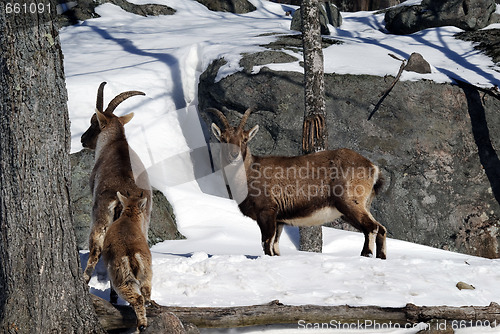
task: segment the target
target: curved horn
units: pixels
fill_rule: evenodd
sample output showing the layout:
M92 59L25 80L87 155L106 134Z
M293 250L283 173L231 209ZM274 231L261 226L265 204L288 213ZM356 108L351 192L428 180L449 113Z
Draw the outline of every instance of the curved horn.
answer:
M225 115L219 110L215 108L207 108L206 111L209 112L210 112L217 116L223 124L225 128L229 128L230 126L228 121Z
M106 84L106 82L102 82L99 87L98 90L97 94L96 107L97 110L102 113L103 111L103 91L104 87Z
M240 121L239 126L238 124L238 129L243 129L253 109L252 108L248 108L245 112Z
M122 102L130 97L137 95L144 95L146 94L140 91L128 91L122 93L118 95L109 103L107 109L103 112L106 113L113 113L117 106Z

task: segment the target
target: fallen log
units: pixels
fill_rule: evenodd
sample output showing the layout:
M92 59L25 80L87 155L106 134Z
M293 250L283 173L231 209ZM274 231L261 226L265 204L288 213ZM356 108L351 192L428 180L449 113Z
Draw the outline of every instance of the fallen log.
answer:
M476 326L495 326L500 323L500 304L492 303L488 306L467 306L461 307L439 306L418 306L411 304L401 307L360 306L354 307L345 305L333 306L304 305L300 306L284 305L275 300L263 305L228 307L179 307L171 306L149 307L147 311L148 321L153 322L165 313L173 313L184 323L190 323L203 328L229 328L251 326L279 324L313 324L334 323L338 325L354 323L367 328L369 324L376 325L389 324L394 327L408 328L417 323L430 323L437 320L446 322L455 329ZM92 295L95 309L103 327L107 330L134 327L136 322L135 315L132 309L127 306L115 306L100 298Z

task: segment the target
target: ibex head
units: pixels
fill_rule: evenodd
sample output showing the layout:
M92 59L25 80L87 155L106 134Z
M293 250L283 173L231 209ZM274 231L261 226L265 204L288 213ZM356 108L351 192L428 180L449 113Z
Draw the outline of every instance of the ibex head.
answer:
M221 150L222 156L229 164L242 159L246 156L247 150L247 145L250 140L254 138L259 129L258 125L254 126L251 130L247 131L244 128L252 109L248 108L245 112L238 126L232 127L223 113L217 109L213 108L206 109L214 114L219 118L225 128L222 130L214 123L212 123L211 128L213 133L220 143L230 145L223 145Z
M127 191L127 195L122 195L118 190L117 195L118 199L123 208L122 215L126 215L130 216L133 215L137 215L145 212L148 198L144 196L143 192L138 196L131 196Z
M108 104L107 108L103 112L103 90L106 82L102 82L99 87L97 95L96 106L96 112L91 119L91 125L81 137L81 142L84 148L96 149L97 139L102 130L112 124L112 122L119 122L123 125L129 122L133 116L133 112L121 117L118 117L113 114L114 111L119 104L132 96L139 95L145 95L145 93L138 91L130 91L124 92L118 95Z

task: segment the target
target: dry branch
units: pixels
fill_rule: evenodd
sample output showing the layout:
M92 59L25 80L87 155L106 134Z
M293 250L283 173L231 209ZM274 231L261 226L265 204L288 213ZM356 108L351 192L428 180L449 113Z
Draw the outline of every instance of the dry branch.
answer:
M406 65L406 60L402 60L390 54L388 54L392 57L398 60L402 61L402 63L395 79L388 89L380 95L382 95L382 96L371 112L368 118L369 121L377 110L378 110L382 103L389 94L399 80L404 69Z
M275 300L267 304L251 306L229 307L168 307L162 306L157 308L151 307L147 310L148 321L153 322L164 313L173 313L184 323L192 323L198 327L211 328L226 328L250 326L269 324L298 324L299 320L309 323L329 323L333 320L339 323L363 323L367 320L379 324L397 324L404 326L421 322L429 323L434 320L459 321L466 321L469 325L482 324L500 324L500 304L492 303L488 306L470 306L460 307L438 306L428 307L409 304L403 307L387 307L369 306L353 307L345 305L339 306L322 306L310 305L296 306L284 305ZM96 311L103 327L108 330L135 326L135 314L129 306L114 306L98 297L92 296Z

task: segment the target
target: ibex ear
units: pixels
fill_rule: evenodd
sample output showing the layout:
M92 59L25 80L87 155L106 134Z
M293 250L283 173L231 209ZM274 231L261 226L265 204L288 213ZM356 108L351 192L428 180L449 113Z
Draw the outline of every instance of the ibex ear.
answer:
M107 124L107 120L105 115L96 109L96 114L99 125L100 128L104 128Z
M123 126L124 125L126 124L133 118L134 114L134 113L132 112L128 114L123 116L119 117L119 119Z
M127 198L124 196L118 191L117 194L117 196L119 200L122 205L123 207L124 205L124 203Z
M139 208L142 212L145 209L147 201L147 198L144 198L140 200L139 203Z
M259 125L254 126L249 132L248 135L248 140L246 141L249 141L254 138L257 133L259 129Z
M212 123L211 128L214 135L220 143L221 139L221 131L219 127L214 123Z

